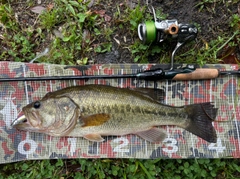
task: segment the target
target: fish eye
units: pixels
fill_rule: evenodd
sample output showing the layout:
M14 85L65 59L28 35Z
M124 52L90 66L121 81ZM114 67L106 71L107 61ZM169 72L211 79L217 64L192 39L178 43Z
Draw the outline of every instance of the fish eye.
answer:
M33 105L34 108L36 109L40 108L41 104L39 101L36 101Z

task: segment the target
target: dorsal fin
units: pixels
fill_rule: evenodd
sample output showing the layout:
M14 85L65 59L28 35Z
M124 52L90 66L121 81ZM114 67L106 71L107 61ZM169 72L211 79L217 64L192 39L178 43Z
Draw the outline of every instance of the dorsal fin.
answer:
M129 88L129 89L140 93L145 96L150 97L152 99L161 103L164 103L165 91L161 89L145 88Z

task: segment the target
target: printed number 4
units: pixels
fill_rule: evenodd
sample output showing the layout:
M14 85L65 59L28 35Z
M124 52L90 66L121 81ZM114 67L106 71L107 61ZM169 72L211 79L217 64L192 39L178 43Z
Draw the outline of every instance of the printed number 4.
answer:
M217 143L211 143L208 147L209 150L215 150L219 153L221 153L227 148L223 146L220 138L218 138L217 141Z

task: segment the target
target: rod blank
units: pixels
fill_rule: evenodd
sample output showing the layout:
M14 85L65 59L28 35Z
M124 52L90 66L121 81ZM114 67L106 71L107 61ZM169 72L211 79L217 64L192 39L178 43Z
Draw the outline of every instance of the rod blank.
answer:
M220 76L221 75L240 75L240 71L239 70L235 71L219 71L218 69L198 68L188 72L184 71L176 71L180 69L174 70L165 71L161 69L151 70L146 71L135 74L126 74L104 75L94 75L72 76L74 75L68 76L47 76L31 77L27 77L5 78L0 78L0 82L5 82L26 81L37 81L58 80L75 80L96 79L106 79L127 78L135 78L145 80L154 81L167 79L178 80L197 80L214 79Z

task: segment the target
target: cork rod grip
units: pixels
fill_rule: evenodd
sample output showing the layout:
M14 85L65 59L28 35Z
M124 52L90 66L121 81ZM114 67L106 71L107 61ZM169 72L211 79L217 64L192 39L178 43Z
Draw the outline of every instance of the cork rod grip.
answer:
M218 69L215 69L199 68L194 71L190 73L178 74L175 76L174 77L172 80L197 80L212 79L217 78L219 76L219 72Z

